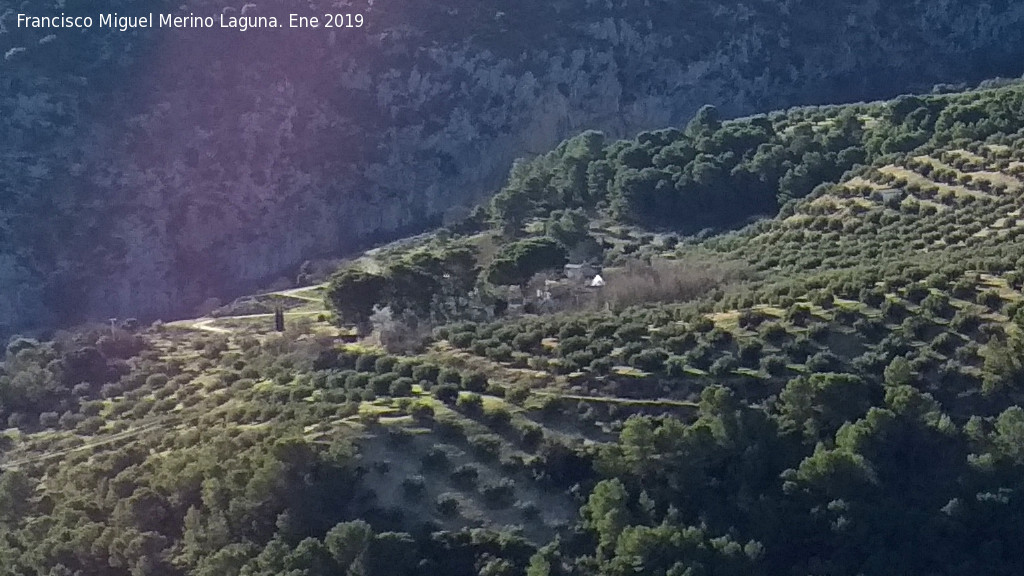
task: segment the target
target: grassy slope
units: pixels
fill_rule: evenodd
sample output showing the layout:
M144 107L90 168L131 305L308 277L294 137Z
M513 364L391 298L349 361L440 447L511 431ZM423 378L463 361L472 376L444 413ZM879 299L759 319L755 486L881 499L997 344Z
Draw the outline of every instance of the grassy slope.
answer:
M422 353L404 359L488 374L492 388L482 395L482 413L444 405L417 385L409 395L358 400L309 381L309 349L333 348L338 331L325 321L320 286L277 293L271 298L289 302L289 333L269 334L272 314L245 314L181 321L143 331L148 348L132 365L145 384L88 398L81 411L95 420L43 430L8 430L12 446L3 453L3 468L20 470L41 481L36 495L60 499L70 478L126 448L141 449L149 467L186 458L205 435L221 433L282 434L285 429L311 443L351 442L358 450L374 491L357 514L401 509L404 526L429 519L448 529L486 525L522 525L527 538L541 544L574 520L578 501L535 480L530 465L539 450L521 439L526 426L539 426L543 435L578 447L611 441L628 413L668 413L690 418L701 390L710 383L726 383L753 404L770 404L790 378L808 372L843 370L877 380L894 357L907 357L928 389L960 422L972 415L993 415L1021 398L1013 391L983 389L984 347L998 331L1017 330L1011 320L1024 297L1017 262L1024 254L1024 138L891 157L799 202L779 216L734 233L666 248L658 235L639 249L647 256L675 259L712 256L753 269L754 277L729 283L724 291L686 303L520 319L472 327L475 338L511 341L510 335L530 329L543 330L543 345L511 360L498 360L440 339ZM616 368L604 375L586 366L566 370L559 331L572 322L640 323L644 329L638 336L611 337ZM466 463L478 466L481 486L513 477L518 505L489 508L478 488L455 485L449 470ZM667 350L680 369L637 367L629 346ZM448 454L448 470L422 471L421 458L433 448ZM402 479L423 474L426 495L411 498L404 493ZM434 501L446 493L459 502L457 514L441 514ZM688 349L672 350L671 337L690 332L698 335ZM419 420L411 416L415 405L432 407L434 417ZM496 454L479 445L481 435L500 439ZM755 340L766 343L761 351L745 357L741 349ZM168 375L167 382L144 380L155 372ZM767 368L767 357L780 357L781 367ZM506 424L490 417L503 411L510 415ZM348 348L373 351L372 341ZM644 231L632 230L628 238L638 242ZM739 359L716 370L724 357Z

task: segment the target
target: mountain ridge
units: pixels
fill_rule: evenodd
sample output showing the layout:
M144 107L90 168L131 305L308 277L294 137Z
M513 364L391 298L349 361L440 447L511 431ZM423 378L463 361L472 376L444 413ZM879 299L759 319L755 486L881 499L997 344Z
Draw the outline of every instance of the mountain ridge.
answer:
M439 220L452 207L473 205L497 189L516 157L546 149L581 129L600 128L614 138L685 121L704 103L714 103L726 117L812 102L873 99L940 82L974 81L996 74L1017 74L1024 9L1007 3L905 2L885 7L878 3L838 6L818 15L807 2L756 2L723 12L710 2L670 11L665 5L525 2L515 8L451 0L426 10L409 1L370 8L349 2L347 10L366 10L367 30L332 40L324 35L288 36L287 48L275 49L264 30L229 36L60 34L54 41L19 30L0 36L3 52L22 47L2 64L11 72L3 82L5 197L0 214L0 315L12 330L107 316L155 317L185 313L207 299L239 292L319 255L344 252L375 236L394 237L399 229L415 229L425 216ZM194 2L189 10L217 12L218 3ZM284 5L265 1L256 10L269 15ZM466 38L452 32L456 21L475 32ZM170 3L150 2L144 6L172 10ZM139 80L126 88L118 73ZM117 9L122 3L109 1L95 7Z

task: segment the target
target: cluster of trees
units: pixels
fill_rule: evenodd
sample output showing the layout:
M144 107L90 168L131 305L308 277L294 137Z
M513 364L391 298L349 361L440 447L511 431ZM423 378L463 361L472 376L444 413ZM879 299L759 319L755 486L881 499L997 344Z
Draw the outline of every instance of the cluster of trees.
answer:
M1021 482L1011 479L1020 465L1018 454L1020 409L1012 406L997 416L956 423L931 396L906 385L875 385L846 374L822 374L792 380L773 408L764 411L744 405L725 387L709 387L702 396L699 419L689 424L673 419L630 418L615 445L607 448L597 465L609 478L596 485L584 510L584 524L597 534L596 558L615 567L616 561L651 567L651 573L671 573L663 562L681 562L675 574L692 567L702 555L680 558L666 552L705 533L722 536L704 544L704 555L717 551L709 571L731 573L737 567L762 573L791 573L880 574L895 571L958 574L974 571L1008 574L1021 569L1020 560L1003 548L1020 532L1013 519L1019 513ZM663 541L650 534L639 554L631 542L637 531L692 534Z
M542 270L561 269L568 261L565 246L551 238L541 237L518 241L507 245L497 257L490 262L486 271L486 279L494 285L524 285L536 274Z
M410 313L415 316L429 316L433 313L442 315L452 300L465 299L475 287L479 272L476 251L472 244L457 242L432 249L419 249L389 260L385 269L379 272L363 270L357 267L347 268L332 276L326 295L326 301L340 316L343 321L365 327L376 308L389 307L394 314Z
M565 142L555 150L532 161L516 165L505 188L492 200L491 211L505 233L518 233L529 218L563 208L588 208L603 204L614 218L627 222L694 229L732 224L754 215L772 213L786 200L805 196L820 182L837 179L849 168L868 159L863 140L865 131L856 106L823 115L822 122L796 121L784 115L763 116L723 123L714 107L703 107L684 130L670 129L640 134L636 139L606 144L603 134L590 131Z
M99 338L102 353L128 355L126 373L68 408L73 415L98 420L97 428L71 427L58 443L52 435L0 436L0 574L208 575L273 576L292 573L325 576L342 573L367 575L447 573L472 576L489 565L497 573L522 573L534 548L518 535L487 530L447 531L403 519L400 511L378 507L371 486L361 480L368 472L354 456L355 446L348 437L311 438L308 431L326 421L357 414L360 402L377 397L393 398L420 423L455 430L459 423L435 422L428 402L411 402L412 384L418 384L455 408L508 433L519 434L508 413L460 401L460 392L505 394L490 384L486 375L370 351L343 351L292 333L266 335L265 339L162 335L156 332L132 337L133 346L158 338L168 357ZM58 351L73 355L96 334L88 331L52 342L13 339L8 346L3 375L66 366ZM62 391L35 387L31 392L49 407L63 400ZM549 460L569 449L548 447L540 451L535 466L544 471ZM502 506L510 496L508 485L482 486ZM544 434L523 428L533 448L539 448ZM12 466L4 451L16 445L20 448ZM563 477L554 460L547 477ZM22 426L21 435L30 435L38 426ZM466 435L473 446L485 435Z
M1000 89L951 95L905 96L885 104L807 108L723 122L714 106L704 106L684 129L669 129L643 133L633 139L608 143L600 132L587 132L566 141L547 154L515 166L505 187L491 202L491 212L505 234L520 234L527 220L559 209L605 207L610 215L622 221L692 230L739 223L753 216L774 213L789 200L804 197L822 183L836 181L850 169L895 154L981 140L997 134L1012 134L1024 127L1020 119L1024 93L1018 85Z
M507 243L493 257L481 258L475 245L467 240L443 242L437 247L416 249L408 253L386 257L383 269L378 272L368 271L356 266L345 268L332 276L325 297L329 307L335 311L342 321L366 328L375 312L386 307L393 316L398 316L411 323L427 320L439 324L474 316L474 311L501 312L503 300L491 294L490 287L510 285L525 285L538 273L548 270L560 270L568 261L569 247L595 243L593 238L580 229L582 218L578 213L569 213L552 219L552 231L557 238L549 236L535 236Z
M70 466L60 466L56 473L61 489L42 499L33 496L38 479L21 470L7 470L0 477L0 498L5 504L0 529L9 536L0 547L3 574L237 574L241 564L274 537L290 539L292 546L310 534L322 534L346 516L358 479L339 452L322 451L282 428L271 427L264 431L227 434L224 430L204 429L179 437L164 457L151 458L149 440L140 437L131 445ZM279 572L253 571L268 576ZM25 539L30 530L36 536Z
M76 334L65 334L50 342L40 342L30 338L13 337L6 347L0 367L0 421L12 427L53 427L62 416L73 427L77 419L73 417L82 402L99 396L105 386L130 377L131 367L129 361L147 346L142 338L123 329L106 327L80 331Z

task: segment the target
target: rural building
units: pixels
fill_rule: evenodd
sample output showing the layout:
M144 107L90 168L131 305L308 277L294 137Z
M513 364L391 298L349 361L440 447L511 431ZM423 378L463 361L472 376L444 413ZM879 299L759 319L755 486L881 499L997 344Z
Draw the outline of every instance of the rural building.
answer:
M595 265L587 263L583 263L581 264L566 264L564 267L564 274L568 279L576 281L587 281L600 271Z

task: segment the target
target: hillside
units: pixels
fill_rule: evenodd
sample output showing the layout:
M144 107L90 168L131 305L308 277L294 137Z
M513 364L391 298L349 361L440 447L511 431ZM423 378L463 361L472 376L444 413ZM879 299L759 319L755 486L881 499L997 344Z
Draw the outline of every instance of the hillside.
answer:
M715 2L514 2L326 2L303 3L311 14L342 11L365 14L365 28L330 31L82 31L17 29L13 16L29 5L0 1L0 300L0 333L116 317L181 317L209 299L239 294L296 271L304 259L349 252L378 240L446 221L496 190L514 158L541 152L583 129L600 129L613 138L684 122L706 102L728 117L802 104L867 100L994 76L1019 74L1024 8L1010 1L833 3L827 10L808 0L758 0L727 8ZM243 7L202 0L187 2L105 0L89 3L89 12L233 14ZM268 0L244 5L252 15L280 14L294 4ZM32 4L32 10L77 13L85 9L62 1Z
M0 415L9 427L0 437L0 575L136 576L521 575L536 576L730 574L1019 574L1024 455L1024 311L1024 85L855 105L802 108L724 122L708 107L682 128L654 131L620 142L589 131L516 168L491 203L431 234L371 250L345 265L327 283L244 298L201 318L142 326L132 321L59 333L49 342L16 337L8 343L0 373ZM714 230L778 209L779 213L731 231ZM283 310L286 331L272 330L276 308Z

